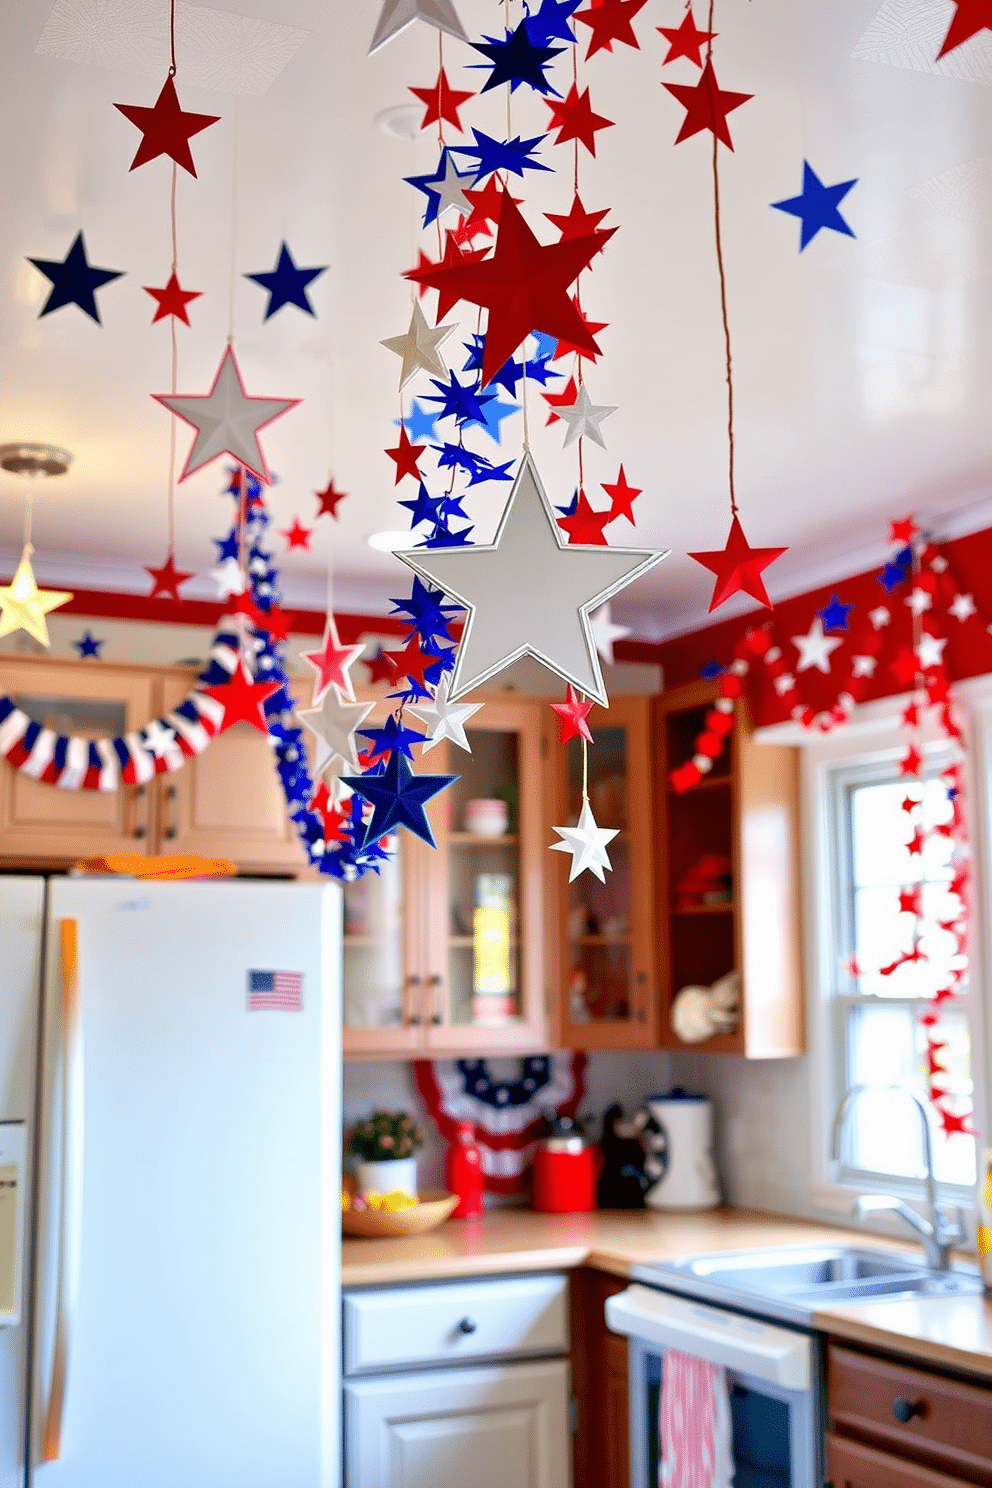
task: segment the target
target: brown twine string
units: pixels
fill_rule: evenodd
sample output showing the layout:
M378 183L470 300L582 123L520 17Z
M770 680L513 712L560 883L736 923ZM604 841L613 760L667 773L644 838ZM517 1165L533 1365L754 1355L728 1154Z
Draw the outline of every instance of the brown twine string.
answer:
M719 141L715 130L713 134L712 166L714 205L714 237L720 289L721 316L723 329L725 350L725 371L727 390L728 480L732 516L736 517L738 512L735 488L734 396L731 337L728 312L726 278L722 246L719 169ZM709 0L707 31L712 33L714 29L714 0ZM712 63L712 34L706 46L707 65Z

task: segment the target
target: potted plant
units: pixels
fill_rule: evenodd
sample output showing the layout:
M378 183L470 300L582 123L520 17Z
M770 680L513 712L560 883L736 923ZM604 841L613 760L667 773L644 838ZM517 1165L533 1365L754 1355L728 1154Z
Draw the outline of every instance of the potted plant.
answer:
M359 1191L383 1194L401 1192L417 1197L416 1160L414 1153L423 1146L423 1135L418 1125L408 1113L377 1110L370 1117L356 1123L347 1135L345 1149L347 1153L357 1159L354 1170Z

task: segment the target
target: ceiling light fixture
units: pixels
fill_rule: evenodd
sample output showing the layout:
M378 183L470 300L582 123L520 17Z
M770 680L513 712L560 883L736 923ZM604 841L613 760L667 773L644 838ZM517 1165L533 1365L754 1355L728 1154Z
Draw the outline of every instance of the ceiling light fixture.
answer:
M67 450L53 445L29 442L0 443L0 467L12 474L33 478L64 475L70 467L72 456Z

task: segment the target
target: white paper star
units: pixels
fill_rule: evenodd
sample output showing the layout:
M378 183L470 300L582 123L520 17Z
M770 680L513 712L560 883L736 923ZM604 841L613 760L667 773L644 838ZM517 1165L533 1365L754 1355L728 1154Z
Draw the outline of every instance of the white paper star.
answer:
M949 607L949 611L959 622L963 622L976 613L976 606L971 593L963 594L957 593Z
M354 733L373 710L374 703L349 703L340 699L334 688L324 696L321 706L297 711L297 717L302 725L315 735L317 743L313 771L318 776L323 773L335 755L339 755L355 770L359 769Z
M226 559L216 567L210 571L210 577L214 579L218 587L218 594L221 599L226 599L232 596L244 593L247 587L247 581L236 558L231 557Z
M941 666L943 661L943 651L947 643L946 639L939 638L927 632L922 632L918 646L914 648L922 670Z
M471 168L465 172L458 171L454 157L450 152L443 155L443 174L437 178L431 178L431 191L438 196L436 218L440 220L448 211L456 210L466 217L472 212L472 203L464 196L464 188L471 187L477 173Z
M554 827L553 830L564 840L551 845L549 849L572 854L572 860L569 873L570 883L582 872L591 871L605 884L604 869L613 870L605 847L618 833L618 829L605 829L597 826L589 802L584 800L577 827Z
M258 431L298 404L300 399L274 399L247 395L233 348L227 345L209 395L152 395L155 399L194 428L197 434L182 473L180 481L225 453L243 465L267 484L272 482L258 439Z
M795 687L795 677L790 673L782 673L774 681L774 686L776 691L779 696L784 696L787 692L792 691Z
M821 618L816 616L806 636L792 636L792 641L801 654L795 670L800 672L814 667L827 675L831 672L830 654L843 643L843 638L825 635Z
M417 301L415 301L408 330L404 335L381 340L380 344L402 358L399 387L402 391L419 370L426 370L442 378L447 375L448 368L438 349L458 327L454 322L431 328Z
M886 606L882 605L875 608L869 612L869 619L874 629L878 630L888 625L891 621L891 614L889 610Z
M611 606L607 603L590 616L590 627L597 651L601 658L610 665L614 664L613 642L626 638L631 634L631 627L612 623Z
M458 17L451 0L385 0L376 25L369 51L371 56L389 41L400 34L418 19L466 43L469 39Z
M852 674L855 678L862 677L873 677L877 664L877 658L869 655L858 655L853 658L852 667Z
M175 746L176 737L174 728L165 725L158 719L154 719L142 730L141 735L144 746L157 758L161 758Z
M914 588L904 602L911 610L914 615L920 615L930 609L932 605L932 596L926 589Z
M527 654L604 706L609 706L589 619L591 612L655 565L668 552L567 544L538 475L529 451L523 457L492 545L398 552L396 556L468 611L449 694L453 702Z
M452 704L449 700L451 675L445 672L437 686L433 703L426 702L413 706L408 706L407 711L430 728L431 732L421 751L422 755L446 738L471 753L464 726L468 719L481 709L482 704Z
M554 411L568 426L563 445L567 447L578 440L580 436L588 437L605 450L606 446L599 425L616 410L616 406L594 405L590 401L587 389L584 384L579 389L575 402L570 405L556 405Z

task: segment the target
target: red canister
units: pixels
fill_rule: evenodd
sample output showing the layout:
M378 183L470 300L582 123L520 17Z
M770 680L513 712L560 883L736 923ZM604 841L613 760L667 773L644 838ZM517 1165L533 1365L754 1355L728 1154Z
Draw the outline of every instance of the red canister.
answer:
M481 1151L475 1139L474 1125L469 1121L459 1122L456 1139L449 1147L446 1159L446 1184L449 1192L459 1195L459 1202L452 1214L451 1218L480 1218L484 1213L483 1193L484 1183Z
M568 1116L551 1120L549 1134L538 1143L534 1156L532 1174L532 1207L537 1211L549 1213L569 1213L588 1212L596 1209L596 1182L598 1174L598 1149L586 1146L580 1128Z

